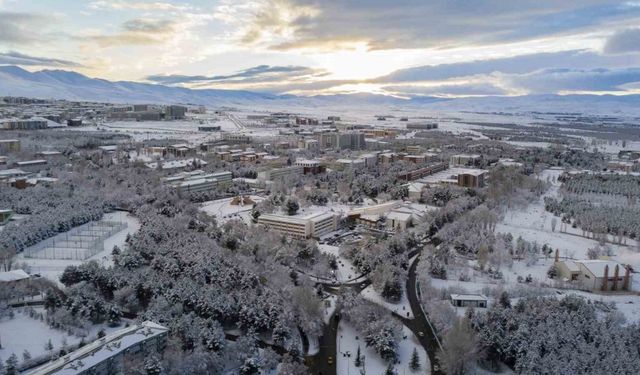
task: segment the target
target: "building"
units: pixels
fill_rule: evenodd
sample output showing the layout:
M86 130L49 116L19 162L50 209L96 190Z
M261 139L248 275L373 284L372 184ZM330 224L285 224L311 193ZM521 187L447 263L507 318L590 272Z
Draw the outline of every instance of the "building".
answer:
M169 329L153 322L145 321L145 322L127 327L110 334L42 366L33 371L29 375L79 375L83 374L102 375L128 372L124 367L125 360L136 359L141 359L150 352L162 352L165 347Z
M225 141L240 143L250 143L252 140L251 136L241 133L223 133L222 138Z
M13 284L18 283L22 281L27 280L31 277L25 271L21 269L17 269L15 270L0 272L0 285L7 284Z
M265 226L270 229L294 238L303 239L312 237L317 238L333 231L337 230L337 216L332 213L329 212L325 213L316 213L305 216L291 216L271 214L264 214L259 216L258 223Z
M416 130L430 130L439 128L437 123L410 123L406 125L407 129Z
M481 155L473 154L459 154L457 155L452 155L450 158L450 166L479 166L481 159Z
M207 125L209 126L200 126L198 127L198 131L205 132L212 132L219 131L221 130L221 126L213 126Z
M10 209L0 209L0 225L4 225L4 224L8 223L11 218L13 214L13 211Z
M336 160L336 163L341 170L355 169L359 169L365 167L365 159L360 158L354 159L348 159L342 158L344 159L340 159Z
M72 127L79 127L83 125L83 120L80 118L75 118L73 119L68 119L67 122L67 126Z
M441 172L447 169L446 163L436 163L427 167L417 169L404 173L398 175L398 179L406 181L412 181L431 175Z
M170 105L172 106L167 106L165 109L165 119L170 120L179 120L184 119L187 111L187 107L183 106L175 105Z
M296 166L303 167L303 174L317 174L322 173L327 169L317 160L297 159L294 164Z
M338 148L342 149L361 150L366 148L365 135L359 132L348 132L344 133L338 133Z
M628 267L611 260L569 260L559 261L556 255L556 260L555 264L558 271L558 275L563 281L572 283L579 289L595 292L628 291L632 283L632 276Z
M459 186L464 187L475 188L484 187L485 183L485 179L486 171L478 169L470 169L463 172L459 173L457 177Z
M193 167L197 168L208 165L206 161L196 158L191 159L175 160L161 162L160 164L157 162L152 162L144 164L149 168L154 169L160 168L163 170L172 170L183 169L189 167Z
M0 129L9 130L32 130L45 129L48 127L48 123L46 119L36 118L29 119L0 119Z
M0 154L7 154L13 152L19 152L21 149L21 145L20 140L14 139L1 139L0 142Z
M196 148L187 144L175 144L167 147L167 153L174 156L175 157L184 157L191 156L196 154Z
M488 305L488 300L486 296L477 294L452 294L450 295L452 305L456 307L463 307L486 308Z
M207 192L213 190L220 185L232 183L232 173L228 171L224 171L208 174L201 170L196 170L198 171L186 172L164 178L164 181L175 188L179 195L184 196Z
M292 166L288 167L270 169L265 171L258 172L258 179L264 181L270 181L287 178L295 176L299 176L304 174L304 168L301 166Z

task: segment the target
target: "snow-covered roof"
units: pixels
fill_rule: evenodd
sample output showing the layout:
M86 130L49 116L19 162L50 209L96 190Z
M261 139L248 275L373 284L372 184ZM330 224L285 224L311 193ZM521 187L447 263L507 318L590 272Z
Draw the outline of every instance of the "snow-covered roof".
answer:
M454 300L475 301L487 301L487 297L483 295L477 294L451 294L451 299Z
M138 325L134 325L117 331L80 348L56 360L42 366L28 375L74 375L84 373L89 369L103 362L124 352L129 348L151 338L168 332L168 328L162 326L150 321L146 321Z
M391 220L402 221L408 221L410 220L412 215L409 213L402 212L398 211L392 211L387 215L387 219Z
M27 279L31 276L21 269L9 271L4 272L0 272L0 282L8 282L17 281L25 279Z
M623 275L625 269L623 265L618 263L614 261L606 260L583 260L575 262L581 264L590 272L596 277L600 278L604 276L605 267L608 266L608 277L612 277L614 274L615 266L618 265L619 267L619 276Z

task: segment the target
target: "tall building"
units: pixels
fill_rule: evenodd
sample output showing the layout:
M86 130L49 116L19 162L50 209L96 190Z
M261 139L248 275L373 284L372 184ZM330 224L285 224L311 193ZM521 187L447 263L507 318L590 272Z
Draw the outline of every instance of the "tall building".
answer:
M165 114L165 119L171 120L175 120L184 119L187 111L187 107L175 105L171 105L171 106L166 107Z

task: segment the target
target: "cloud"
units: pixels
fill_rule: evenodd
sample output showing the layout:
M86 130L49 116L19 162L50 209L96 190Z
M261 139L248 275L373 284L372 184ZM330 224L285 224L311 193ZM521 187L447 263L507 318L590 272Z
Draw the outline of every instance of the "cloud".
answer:
M509 91L488 82L450 83L444 82L429 86L412 85L388 86L382 86L385 91L398 95L411 96L490 96L509 95Z
M0 51L0 64L4 64L28 66L38 66L61 67L75 68L84 66L72 61L67 60L43 57L37 57L28 55L13 51L2 53Z
M635 61L624 56L605 56L586 50L572 50L566 51L528 54L516 56L457 63L422 66L398 70L384 76L376 78L371 82L408 82L441 80L458 77L471 76L481 74L489 74L495 72L518 74L526 73L543 69L562 67L582 68L605 67L620 67L637 65Z
M613 54L636 53L640 52L640 28L633 29L628 29L617 32L607 39L603 48L605 53Z
M640 7L612 0L566 0L512 1L480 0L476 1L372 0L366 2L359 0L263 0L258 7L242 7L233 11L245 26L241 38L245 43L262 43L273 49L319 48L352 45L362 42L370 49L434 48L443 49L465 46L528 40L571 32L583 31L610 22L640 17Z
M176 21L164 19L154 19L140 18L128 20L121 25L121 31L115 34L97 35L92 35L79 38L97 43L100 47L108 47L124 45L145 45L160 44L166 42L169 36L177 32L177 25Z
M530 94L556 93L569 92L598 92L625 91L625 85L629 85L640 82L640 68L603 69L605 68L587 70L583 69L546 69L525 74L513 75L502 75L498 77L505 85L514 89L521 89Z
M323 70L300 66L281 66L259 65L227 75L216 75L212 76L194 75L190 76L186 75L150 75L145 79L156 83L171 85L184 84L192 84L197 83L198 85L215 84L242 84L247 85L270 82L279 82L279 84L283 84L295 81L307 81L326 76L328 73Z
M0 43L12 44L13 45L30 44L43 41L47 38L40 32L47 26L50 20L41 15L30 13L18 12L0 11Z
M145 2L123 1L112 0L110 1L94 1L89 4L89 8L99 10L111 9L116 10L133 10L156 11L184 10L190 8L187 6L182 6L173 4L166 2Z

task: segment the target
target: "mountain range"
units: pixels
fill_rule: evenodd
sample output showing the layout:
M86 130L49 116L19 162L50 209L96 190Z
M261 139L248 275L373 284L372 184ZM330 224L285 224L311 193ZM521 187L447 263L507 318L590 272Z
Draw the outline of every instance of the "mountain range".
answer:
M0 96L20 96L37 98L120 103L174 103L216 106L244 106L259 105L265 108L274 105L278 107L365 106L378 106L395 107L402 106L440 110L503 111L566 111L573 112L640 115L640 95L613 96L609 95L531 95L511 97L491 96L448 99L425 96L406 99L368 93L324 95L308 97L303 96L283 95L236 90L204 89L192 89L129 81L111 81L89 77L75 72L62 70L44 70L31 72L16 66L0 66Z

